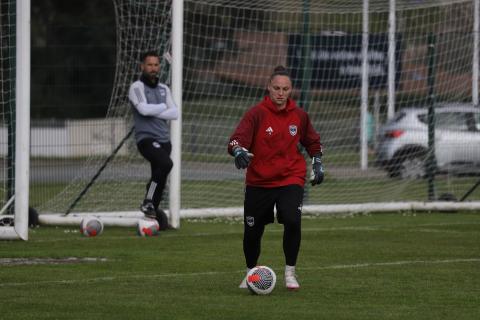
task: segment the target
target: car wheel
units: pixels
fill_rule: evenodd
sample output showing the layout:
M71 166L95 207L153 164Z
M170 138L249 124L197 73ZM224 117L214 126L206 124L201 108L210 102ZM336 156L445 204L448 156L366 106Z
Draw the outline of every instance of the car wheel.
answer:
M400 163L398 176L403 179L417 179L425 177L426 173L425 166L424 157L417 153L415 153L406 156Z

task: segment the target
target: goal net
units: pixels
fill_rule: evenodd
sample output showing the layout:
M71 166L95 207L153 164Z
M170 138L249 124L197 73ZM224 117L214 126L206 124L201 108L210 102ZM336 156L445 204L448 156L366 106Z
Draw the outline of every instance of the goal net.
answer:
M226 151L228 138L243 114L264 95L268 77L276 65L285 65L290 71L294 81L294 98L309 114L315 128L320 132L324 150L325 182L314 189L306 184L304 206L309 212L370 211L451 208L447 203L426 206L444 193L460 198L479 178L467 172L456 172L446 165L427 179L393 173L377 165L376 151L382 138L380 128L400 109L450 103L473 105L478 104L478 66L474 52L478 9L475 1L457 0L392 1L372 0L367 4L353 0L315 1L310 0L214 1L185 0L184 5L181 194L182 216L214 214L240 214L243 203L244 171L237 170ZM131 113L127 98L128 87L138 74L138 60L140 53L148 49L156 49L162 56L162 80L170 85L171 23L172 4L168 1L114 0L117 27L117 65L114 88L107 117L104 122L90 124L112 144L94 146L107 152L92 154L86 163L74 168L79 172L72 181L54 196L38 201L39 212L70 212L136 211L143 197L150 169L138 153L132 138L127 139L90 186L90 182L131 128ZM430 158L429 154L454 150L456 146L436 140L435 149L429 148L426 135L422 141L422 161L411 161L402 165L424 170L427 163L441 165L440 159ZM471 143L464 144L461 149L473 163L465 163L467 168L475 168L474 159L480 148L480 140L471 127ZM468 197L468 205L478 205L480 193L474 190ZM363 53L365 39L368 44L368 53L365 59ZM164 196L162 207L169 208L168 197ZM477 115L476 132L480 128Z
M0 26L1 30L0 43L1 50L0 52L1 70L0 74L1 94L1 107L0 111L1 123L0 146L1 148L0 195L0 207L3 213L13 214L13 205L12 207L14 192L14 141L14 121L13 121L15 106L14 88L15 84L15 58L15 2L4 2L0 5Z

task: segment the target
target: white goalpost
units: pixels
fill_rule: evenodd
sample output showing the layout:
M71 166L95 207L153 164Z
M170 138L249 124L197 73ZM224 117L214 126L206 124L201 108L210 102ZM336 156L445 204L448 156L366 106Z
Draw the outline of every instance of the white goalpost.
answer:
M182 119L183 65L183 13L184 9L183 4L183 0L172 1L172 86L171 86L173 98L179 109L179 118L171 123L172 151L171 157L174 164L175 164L170 175L169 209L171 225L175 228L180 228L181 194L181 162L182 140Z
M392 178L375 162L376 128L392 119L397 110L426 105L431 97L440 102L461 102L478 106L479 48L479 0L429 0L419 1L397 0L334 0L265 0L259 1L231 0L113 0L116 20L117 58L114 86L106 119L83 129L71 130L75 133L95 130L96 136L105 136L109 143L80 154L88 160L55 159L59 164L75 162L76 175L63 182L61 191L36 203L41 224L78 224L83 216L93 214L104 218L108 225L135 225L141 214L138 208L144 194L149 168L138 152L128 133L132 127L131 112L127 96L128 87L138 74L138 60L142 52L153 49L161 55L161 80L171 87L173 96L181 111L181 117L171 123L173 169L161 205L167 212L173 227L180 228L180 218L242 216L244 172L235 169L232 159L226 152L226 141L245 111L262 98L268 76L276 65L283 64L291 71L294 82L294 98L308 113L324 144L325 182L317 188L305 187L304 212L308 214L372 212L480 210L480 192L473 192L478 176L443 173L435 175L434 198L426 180ZM25 170L16 174L16 190L28 190L28 180L21 182ZM442 201L441 194L468 195L467 201ZM29 190L17 194L15 204L21 206ZM28 168L28 159L17 158L16 165ZM78 146L64 145L66 150L77 150ZM466 153L475 153L477 147L473 144ZM28 211L28 201L18 212ZM433 46L429 41L433 34L437 40ZM35 158L36 147L31 145L31 152ZM430 53L436 64L429 64ZM31 171L41 170L33 164ZM27 143L17 140L16 146Z
M16 52L15 85L15 100L16 104L15 121L15 169L14 196L5 205L5 209L14 202L14 226L0 226L0 239L15 239L28 240L28 236L29 170L30 136L30 0L16 1Z

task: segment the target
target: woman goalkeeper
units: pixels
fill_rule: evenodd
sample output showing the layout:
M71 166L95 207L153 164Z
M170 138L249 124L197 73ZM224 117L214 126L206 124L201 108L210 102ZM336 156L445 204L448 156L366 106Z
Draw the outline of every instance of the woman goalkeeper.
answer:
M284 225L283 248L285 259L285 284L288 290L298 290L300 286L297 280L295 269L301 241L301 214L306 176L306 162L298 146L303 145L312 160L312 168L311 185L317 185L323 181L324 172L321 160L322 148L319 135L313 127L307 113L296 105L295 101L290 98L292 91L292 81L286 69L278 65L269 78L266 97L246 112L231 136L228 145L228 152L235 157L235 164L238 169L247 169L244 205L244 226L243 249L246 261L247 272L257 265L261 249L261 239L266 225L274 221L274 207L276 207L278 222ZM240 283L240 288L247 288L246 278Z

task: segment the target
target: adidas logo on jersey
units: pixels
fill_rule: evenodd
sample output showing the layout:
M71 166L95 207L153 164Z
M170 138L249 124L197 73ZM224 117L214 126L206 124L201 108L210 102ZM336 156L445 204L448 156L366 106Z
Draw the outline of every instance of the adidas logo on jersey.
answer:
M266 132L268 135L272 135L273 134L273 130L272 127L269 126L266 130Z

